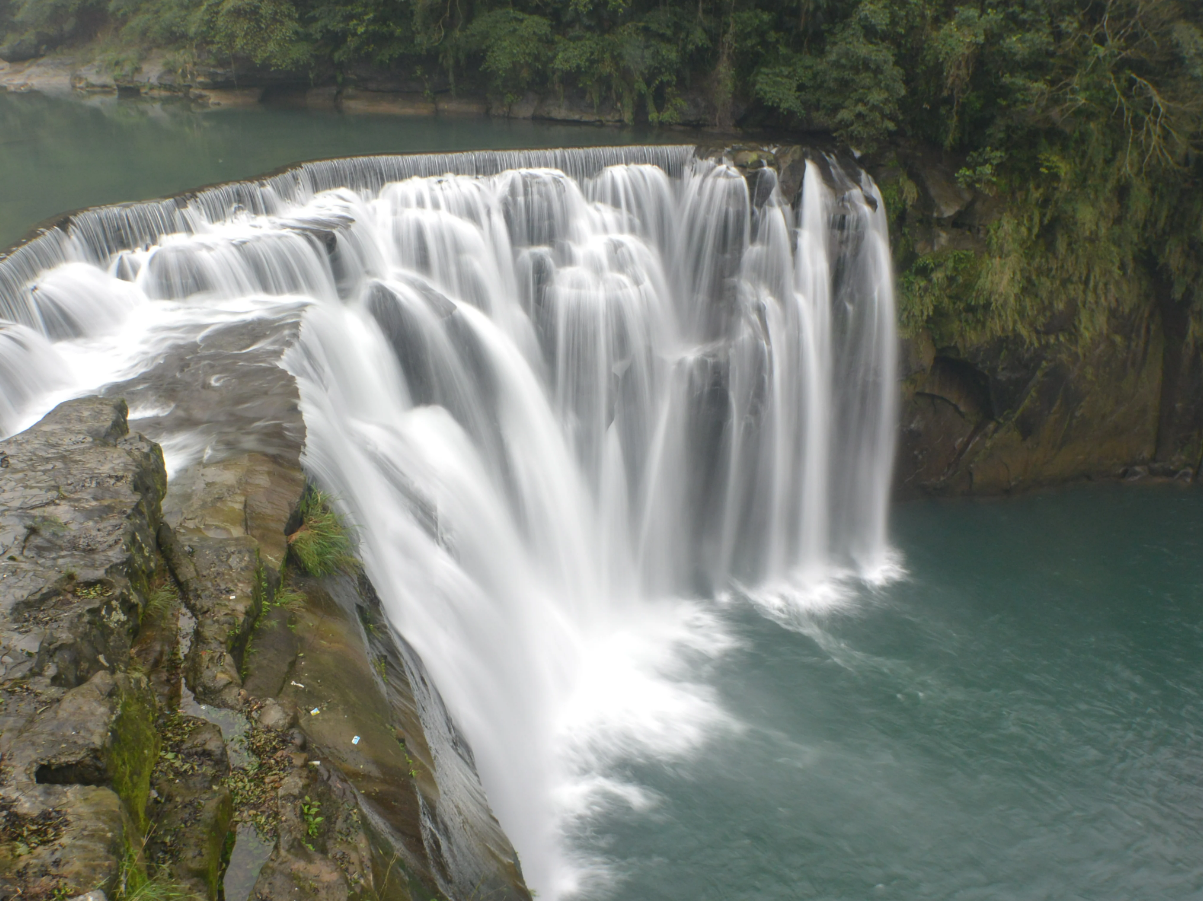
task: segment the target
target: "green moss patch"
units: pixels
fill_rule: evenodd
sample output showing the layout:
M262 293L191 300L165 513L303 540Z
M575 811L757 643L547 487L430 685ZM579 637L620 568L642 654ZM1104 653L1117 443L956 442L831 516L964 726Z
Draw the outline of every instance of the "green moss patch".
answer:
M144 832L147 825L146 811L149 795L151 775L160 752L160 737L154 726L155 716L154 703L144 679L139 677L132 677L122 686L120 707L112 728L113 739L109 753L109 768L114 789L122 800L139 831Z

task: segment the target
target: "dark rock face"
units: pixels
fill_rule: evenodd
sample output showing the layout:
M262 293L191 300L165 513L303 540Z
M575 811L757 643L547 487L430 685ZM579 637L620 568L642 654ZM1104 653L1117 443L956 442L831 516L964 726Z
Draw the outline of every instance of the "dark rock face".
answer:
M967 349L963 356L950 349L925 355L921 340L910 344L908 352L921 358L904 382L896 479L899 493L998 494L1081 479L1122 477L1126 468L1152 460L1155 450L1162 347L1161 334L1138 322L1132 343L1122 344L1106 339L1085 350L1057 345L1035 350L1004 341Z

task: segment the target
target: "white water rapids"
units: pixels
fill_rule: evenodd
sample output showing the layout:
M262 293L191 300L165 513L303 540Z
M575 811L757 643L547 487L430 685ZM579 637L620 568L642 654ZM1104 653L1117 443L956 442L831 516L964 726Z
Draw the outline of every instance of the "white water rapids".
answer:
M649 804L648 795L612 769L622 757L689 753L715 728L735 727L705 688L681 678L681 659L720 652L727 641L707 611L717 598L745 596L778 617L849 575L874 578L889 564L886 517L895 424L894 303L885 211L869 177L818 154L808 161L798 201L782 196L772 169L746 177L728 163L696 159L692 147L368 159L310 165L265 182L228 186L183 200L90 212L0 263L0 394L0 437L30 423L61 397L88 392L145 369L179 339L222 323L303 313L301 334L281 362L298 380L307 435L303 461L310 476L339 499L361 539L360 554L397 630L416 648L469 742L492 807L520 854L527 881L547 899L587 888L606 868L575 840L600 804ZM205 442L162 436L173 473L205 453Z

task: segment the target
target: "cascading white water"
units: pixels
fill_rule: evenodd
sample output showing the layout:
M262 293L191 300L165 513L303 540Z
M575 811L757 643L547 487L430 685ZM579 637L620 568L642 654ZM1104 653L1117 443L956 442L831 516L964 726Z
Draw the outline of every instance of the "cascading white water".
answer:
M552 898L579 887L589 868L565 839L574 819L605 795L639 803L639 791L607 772L612 753L669 754L691 747L724 718L703 690L673 676L674 648L716 651L725 641L707 617L705 601L735 590L777 612L849 570L873 578L887 561L886 512L895 427L894 305L885 212L873 182L821 156L809 161L795 209L768 168L746 177L728 164L694 159L691 148L460 156L440 171L438 161L319 164L265 184L229 186L183 202L83 217L71 236L51 235L0 272L0 342L0 435L30 421L65 378L77 392L116 372L134 372L190 325L306 307L300 338L282 362L298 378L307 433L304 465L344 505L361 538L361 555L397 629L417 650L474 750L482 781L533 886Z

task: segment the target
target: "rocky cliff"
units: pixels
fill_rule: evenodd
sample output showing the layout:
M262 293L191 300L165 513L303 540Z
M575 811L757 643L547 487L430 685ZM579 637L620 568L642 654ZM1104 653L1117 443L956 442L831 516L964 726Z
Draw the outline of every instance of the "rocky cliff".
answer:
M899 306L903 329L902 400L896 479L899 494L998 494L1085 479L1161 477L1193 482L1203 461L1203 357L1192 333L1189 307L1175 300L1159 273L1151 267L1128 274L1125 296L1093 299L1058 272L1031 313L1004 315L989 307L996 302L980 285L1012 262L1000 258L998 231L1005 217L1032 215L1019 200L964 186L963 160L928 148L899 146L866 163L885 191L891 214L892 240L899 271ZM1048 268L1068 267L1069 251L1041 247ZM971 329L948 319L958 316L990 324ZM1083 231L1064 240L1085 244L1095 239Z
M216 356L242 352L245 383L217 401L234 418L249 405L277 404L274 425L239 437L168 484L160 446L128 429L126 402L119 397L85 398L62 404L35 426L0 445L0 898L61 899L96 891L117 899L134 897L384 899L492 897L529 900L514 852L487 807L469 752L412 650L388 628L374 590L352 559L320 578L308 573L289 550L289 536L306 528L298 506L307 489L297 461L302 433L291 382L279 367L264 368L247 343L270 355L261 335L226 334L195 350L190 367L163 363L175 375L123 386L133 395L176 391Z

